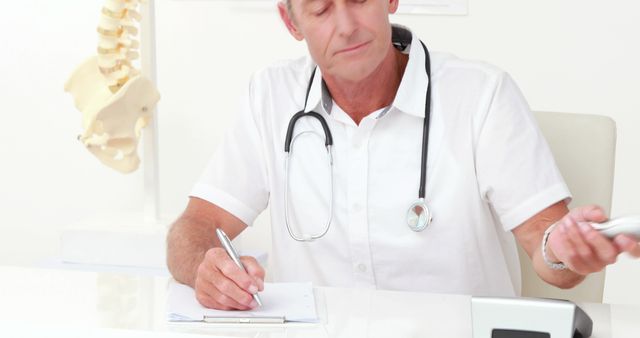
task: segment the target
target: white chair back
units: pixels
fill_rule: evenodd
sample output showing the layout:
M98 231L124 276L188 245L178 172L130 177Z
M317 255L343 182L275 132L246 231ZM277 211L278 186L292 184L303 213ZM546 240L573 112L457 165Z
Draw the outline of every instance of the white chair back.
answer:
M569 207L573 207L594 204L601 205L609 215L611 206L615 159L616 131L615 123L611 118L594 115L544 112L536 112L535 115L543 134L549 144L559 168L574 198ZM529 258L522 248L519 249L522 272L522 295L529 297L541 297L566 299L578 302L602 302L605 276L604 271L588 276L585 281L573 289L563 290L550 285L541 280L534 271Z

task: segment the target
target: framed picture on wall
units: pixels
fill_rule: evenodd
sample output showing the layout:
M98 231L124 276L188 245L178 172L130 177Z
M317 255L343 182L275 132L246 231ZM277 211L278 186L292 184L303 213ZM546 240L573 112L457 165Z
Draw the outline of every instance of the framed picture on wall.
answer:
M400 6L397 13L404 14L417 14L440 15L468 15L468 0L400 0ZM265 10L272 10L279 0L207 0L210 1L224 3L234 6L246 7L247 6L254 9ZM172 0L186 2L185 0Z
M405 14L420 14L443 15L468 15L468 0L401 0L399 10L398 8L398 13Z

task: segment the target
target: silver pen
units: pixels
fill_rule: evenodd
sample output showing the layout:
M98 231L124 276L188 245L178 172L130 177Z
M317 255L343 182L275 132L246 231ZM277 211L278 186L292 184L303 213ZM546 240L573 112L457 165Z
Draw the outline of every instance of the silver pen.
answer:
M233 247L228 237L224 232L224 231L217 227L216 231L217 237L229 256L233 260L235 264L246 272L246 269L240 260L240 258L236 251ZM262 303L257 293L252 295L257 304L261 307Z

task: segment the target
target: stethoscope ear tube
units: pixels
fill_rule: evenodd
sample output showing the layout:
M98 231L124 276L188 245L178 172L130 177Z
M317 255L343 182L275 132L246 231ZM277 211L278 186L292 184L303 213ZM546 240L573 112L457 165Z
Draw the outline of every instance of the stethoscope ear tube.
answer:
M289 122L285 139L284 151L288 153L290 152L291 144L296 123L299 118L306 116L310 116L316 118L321 124L324 131L325 137L325 146L328 148L333 145L332 135L328 126L325 119L319 114L313 111L309 112L305 112L309 96L310 91L312 86L317 67L314 67L310 77L306 91L303 109L295 114L294 115Z
M325 119L318 113L313 111L305 112L306 107L316 68L314 68L310 78L306 93L304 106L302 110L293 115L288 125L285 140L284 150L286 154L285 159L285 182L284 195L285 203L284 207L285 219L285 225L290 236L295 240L301 242L310 242L323 237L328 231L332 222L333 212L333 157L331 152L331 148L333 144L333 140L331 132ZM329 204L329 215L322 233L313 234L303 233L302 236L297 236L293 231L290 224L289 205L289 158L292 143L294 139L293 135L296 122L301 118L306 116L313 117L319 121L323 129L325 137L325 146L327 150L328 160L328 167L330 174L330 182L331 192ZM305 131L301 134L307 133L320 134L312 131Z
M333 145L332 135L328 126L325 119L318 113L312 111L310 112L306 112L303 110L295 114L291 119L288 126L285 141L284 151L288 154L290 150L293 134L297 120L305 116L315 117L321 124L324 131L325 137L325 146L329 147Z

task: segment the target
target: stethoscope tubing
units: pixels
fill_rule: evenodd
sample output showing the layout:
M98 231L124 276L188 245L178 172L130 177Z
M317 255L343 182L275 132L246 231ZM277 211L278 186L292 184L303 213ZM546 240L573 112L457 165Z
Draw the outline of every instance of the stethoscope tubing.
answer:
M430 119L431 105L431 91L432 83L430 59L430 54L425 44L421 42L421 43L425 52L425 67L428 79L427 91L425 101L425 110L423 124L422 156L421 161L421 169L419 191L418 195L420 199L425 199L427 166L428 148Z

